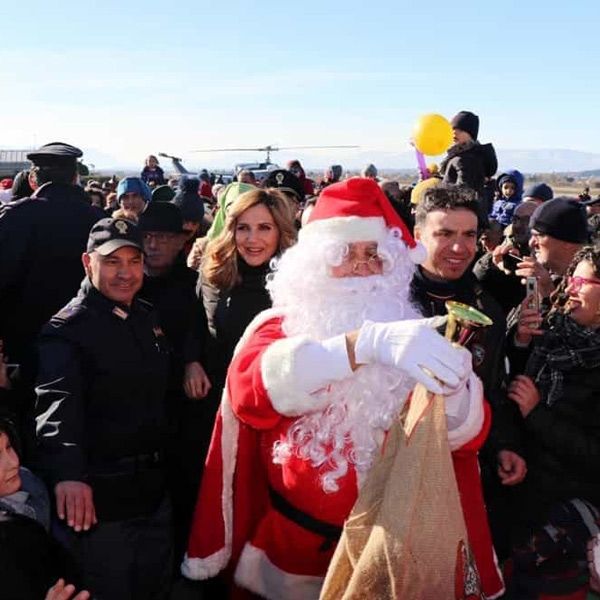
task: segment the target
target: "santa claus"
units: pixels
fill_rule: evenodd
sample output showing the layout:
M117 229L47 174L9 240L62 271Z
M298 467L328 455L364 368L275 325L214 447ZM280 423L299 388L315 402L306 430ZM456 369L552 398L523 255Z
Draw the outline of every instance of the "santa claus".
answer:
M473 373L469 351L451 346L409 303L408 293L416 262L424 258L423 248L418 246L376 183L371 179L354 178L327 187L321 194L307 225L300 231L299 242L282 256L269 283L274 308L256 317L240 342L230 368L200 491L188 552L181 572L190 579L208 579L223 571L233 580L234 597L262 597L274 600L317 600L335 545L369 469L378 456L387 431L398 416L417 381L431 391L444 394L450 448L475 455L490 425L480 382ZM479 570L495 569L488 533L483 544L473 544ZM488 529L481 503L479 528Z

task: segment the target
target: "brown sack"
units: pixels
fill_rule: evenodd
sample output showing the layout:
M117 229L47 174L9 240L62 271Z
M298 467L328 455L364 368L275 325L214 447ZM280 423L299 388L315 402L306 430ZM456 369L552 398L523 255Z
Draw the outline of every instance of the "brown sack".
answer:
M327 573L320 600L446 600L468 598L482 598L479 581L468 542L448 441L443 396L431 397L422 386L416 385L404 423L399 419L390 430L381 460L373 466L361 490L356 504L344 527L343 533Z

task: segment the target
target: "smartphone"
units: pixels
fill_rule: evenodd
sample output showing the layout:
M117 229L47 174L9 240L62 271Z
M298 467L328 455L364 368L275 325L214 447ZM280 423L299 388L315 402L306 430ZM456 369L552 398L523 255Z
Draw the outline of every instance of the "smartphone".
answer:
M512 254L508 253L503 255L503 265L505 269L512 273L515 273L518 264L522 261L522 257Z
M528 298L527 309L534 309L539 314L540 310L540 306L538 288L538 279L531 276L526 278L526 297ZM536 330L537 326L536 325L532 325L531 328Z

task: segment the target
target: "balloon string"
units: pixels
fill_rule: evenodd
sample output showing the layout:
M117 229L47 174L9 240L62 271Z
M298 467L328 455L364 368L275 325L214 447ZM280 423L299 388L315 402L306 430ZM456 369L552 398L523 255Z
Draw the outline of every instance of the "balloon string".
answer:
M424 154L420 151L419 151L414 143L412 137L409 141L415 150L419 172L420 172L421 180L425 180L431 177L431 175L427 167L425 160Z
M427 168L424 155L415 146L415 151L419 170L422 180L426 180L431 176L429 171Z

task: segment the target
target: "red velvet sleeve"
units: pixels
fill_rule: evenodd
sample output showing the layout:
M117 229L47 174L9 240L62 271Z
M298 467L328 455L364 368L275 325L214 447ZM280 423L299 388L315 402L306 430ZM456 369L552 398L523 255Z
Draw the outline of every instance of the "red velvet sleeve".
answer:
M261 363L262 355L272 343L285 337L282 331L282 318L277 318L266 322L258 328L243 347L239 349L229 367L228 374L228 392L234 414L244 423L253 428L260 430L266 430L274 428L284 417L274 409L266 391L261 374Z

